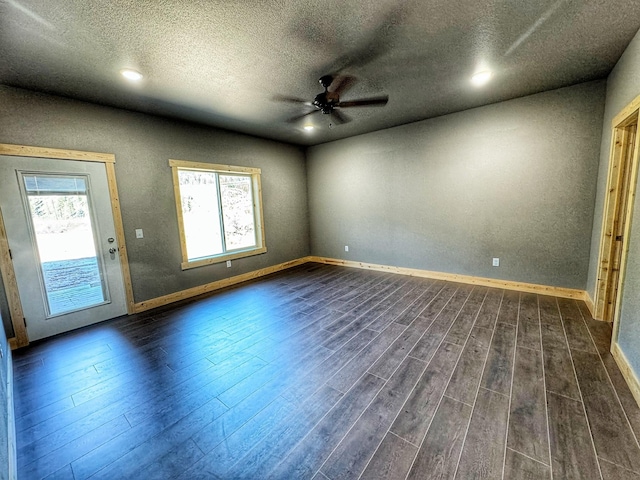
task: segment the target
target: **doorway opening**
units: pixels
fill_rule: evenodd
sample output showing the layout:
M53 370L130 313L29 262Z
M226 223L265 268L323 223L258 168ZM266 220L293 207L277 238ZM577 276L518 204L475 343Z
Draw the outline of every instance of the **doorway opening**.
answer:
M608 179L603 221L594 309L594 317L609 322L614 322L617 316L621 286L623 279L631 217L635 195L638 165L638 106L633 103L614 119Z

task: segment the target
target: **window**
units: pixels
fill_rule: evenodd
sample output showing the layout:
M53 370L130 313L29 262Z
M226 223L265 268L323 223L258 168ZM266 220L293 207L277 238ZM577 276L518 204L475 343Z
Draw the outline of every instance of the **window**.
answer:
M105 304L110 302L105 276L104 267L97 243L98 234L96 229L95 216L92 207L93 199L88 176L18 172L22 185L24 198L30 220L29 230L36 249L45 302L46 318L49 318Z
M172 160L168 163L172 169L182 252L182 270L258 254L266 252L262 219L260 176L260 169Z

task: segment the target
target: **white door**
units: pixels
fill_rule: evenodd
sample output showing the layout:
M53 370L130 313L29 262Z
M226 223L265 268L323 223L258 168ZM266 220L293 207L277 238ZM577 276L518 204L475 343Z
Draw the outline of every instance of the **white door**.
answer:
M105 167L104 163L22 157L0 156L0 206L3 215L29 338L32 341L126 314L125 293L111 206Z

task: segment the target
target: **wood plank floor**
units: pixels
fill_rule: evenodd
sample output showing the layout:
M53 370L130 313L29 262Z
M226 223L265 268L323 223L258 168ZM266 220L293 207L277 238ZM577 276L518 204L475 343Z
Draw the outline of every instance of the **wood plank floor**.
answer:
M611 333L610 325L592 320L583 302L382 273L313 264L308 264L192 302L142 315L117 319L44 341L14 353L19 474L21 479L170 479L292 479L297 478L332 479L640 479L640 411L608 351Z

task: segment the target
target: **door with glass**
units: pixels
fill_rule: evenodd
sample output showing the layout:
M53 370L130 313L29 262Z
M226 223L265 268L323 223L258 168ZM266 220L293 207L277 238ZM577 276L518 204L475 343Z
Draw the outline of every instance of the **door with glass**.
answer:
M32 341L115 317L126 313L125 292L117 244L105 167L104 163L0 156L0 202L29 338Z

